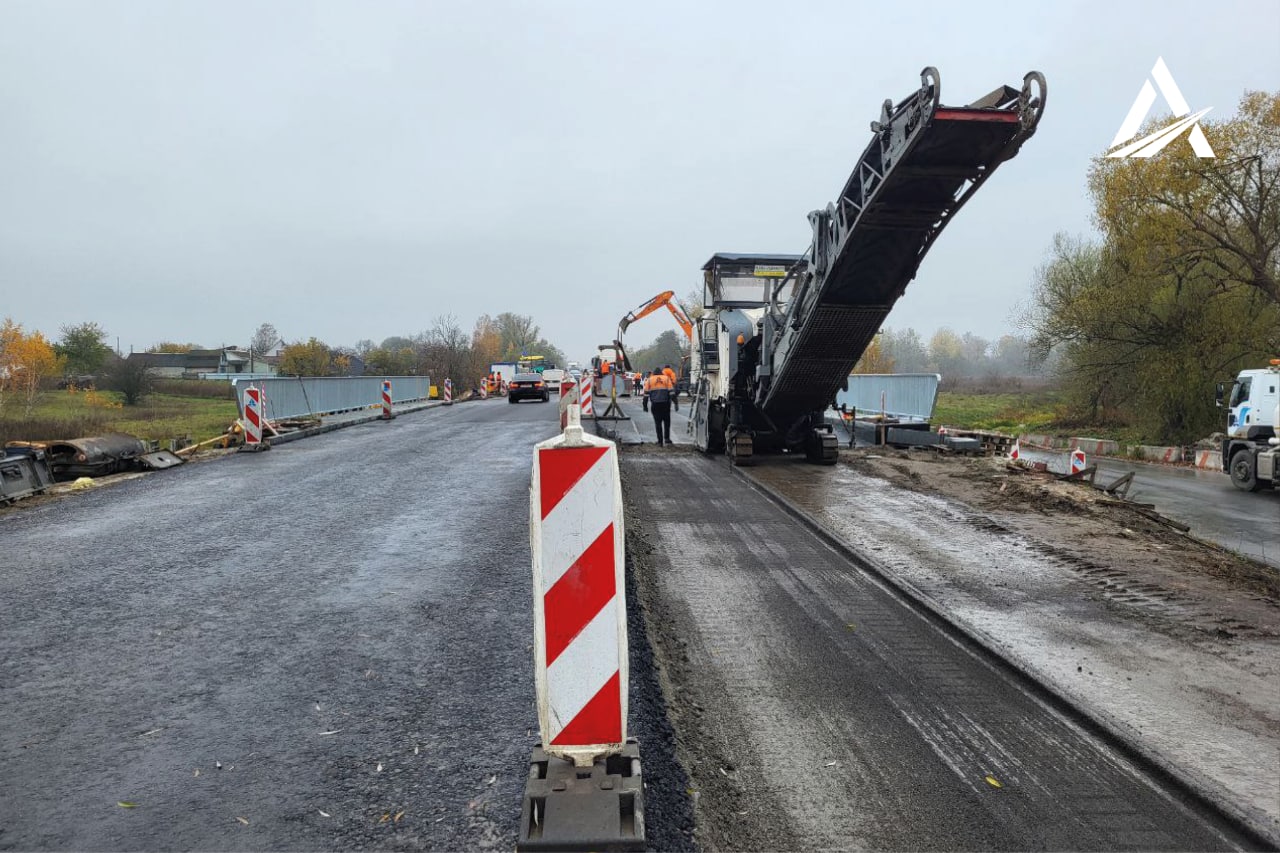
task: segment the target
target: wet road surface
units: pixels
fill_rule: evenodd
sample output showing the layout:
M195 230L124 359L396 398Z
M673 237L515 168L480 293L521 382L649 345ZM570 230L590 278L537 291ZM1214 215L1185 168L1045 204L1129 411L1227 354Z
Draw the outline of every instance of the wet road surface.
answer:
M556 433L553 407L492 401L403 416L390 424L371 423L249 455L190 465L7 515L0 526L0 849L297 849L513 847L529 750L537 738L530 645L532 629L527 522L531 445Z
M1128 498L1139 502L1150 503L1162 514L1190 525L1192 534L1280 568L1280 545L1275 532L1280 521L1280 491L1274 490L1246 493L1234 487L1224 472L1162 465L1135 463L1114 459L1094 458L1099 468L1099 482L1108 483L1131 471L1136 475Z
M1047 704L1019 680L925 618L803 528L720 461L682 450L630 450L622 455L626 492L633 505L633 530L652 545L639 576L654 639L674 684L673 712L680 722L706 841L723 848L966 849L1226 849L1244 842L1159 783L1067 715Z

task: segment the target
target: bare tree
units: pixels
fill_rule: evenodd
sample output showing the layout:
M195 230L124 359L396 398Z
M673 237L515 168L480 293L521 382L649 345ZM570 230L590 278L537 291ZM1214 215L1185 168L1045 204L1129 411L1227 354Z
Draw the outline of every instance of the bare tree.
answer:
M256 353L265 355L270 353L280 342L281 338L276 328L271 323L263 323L252 336L249 347Z

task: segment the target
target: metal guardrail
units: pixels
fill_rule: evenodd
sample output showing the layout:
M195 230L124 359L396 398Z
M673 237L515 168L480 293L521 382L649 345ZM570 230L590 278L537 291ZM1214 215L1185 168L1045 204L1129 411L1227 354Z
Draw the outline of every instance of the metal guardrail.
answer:
M391 379L393 404L429 398L431 381L429 376L365 376L361 377L275 377L264 379L237 379L233 382L238 408L243 418L243 390L253 384L264 391L264 415L271 420L281 420L312 415L322 415L356 410L380 404L384 379Z
M838 392L836 396L836 406L845 405L852 411L868 414L879 414L883 410L886 415L902 418L928 420L932 417L937 399L940 374L853 374L848 377L848 390Z

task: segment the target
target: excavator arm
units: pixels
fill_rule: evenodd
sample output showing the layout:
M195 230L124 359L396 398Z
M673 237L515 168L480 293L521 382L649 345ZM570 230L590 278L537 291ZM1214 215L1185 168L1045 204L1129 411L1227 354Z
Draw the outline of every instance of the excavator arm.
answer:
M647 316L662 307L666 307L689 340L693 338L693 323L676 301L674 291L669 290L661 293L627 314L619 323L618 338L620 340L628 327L633 323Z

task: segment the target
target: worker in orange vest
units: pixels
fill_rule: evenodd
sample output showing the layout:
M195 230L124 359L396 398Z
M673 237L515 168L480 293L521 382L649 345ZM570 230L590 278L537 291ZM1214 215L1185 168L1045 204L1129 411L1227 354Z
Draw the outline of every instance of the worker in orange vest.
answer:
M675 372L669 364L663 367L662 372L670 381L672 390L671 394L673 407L675 411L679 411L678 400L678 395L675 390L677 381L677 377Z
M644 384L645 400L654 419L657 442L658 446L671 445L670 426L671 399L674 391L674 382L661 370L655 369Z

